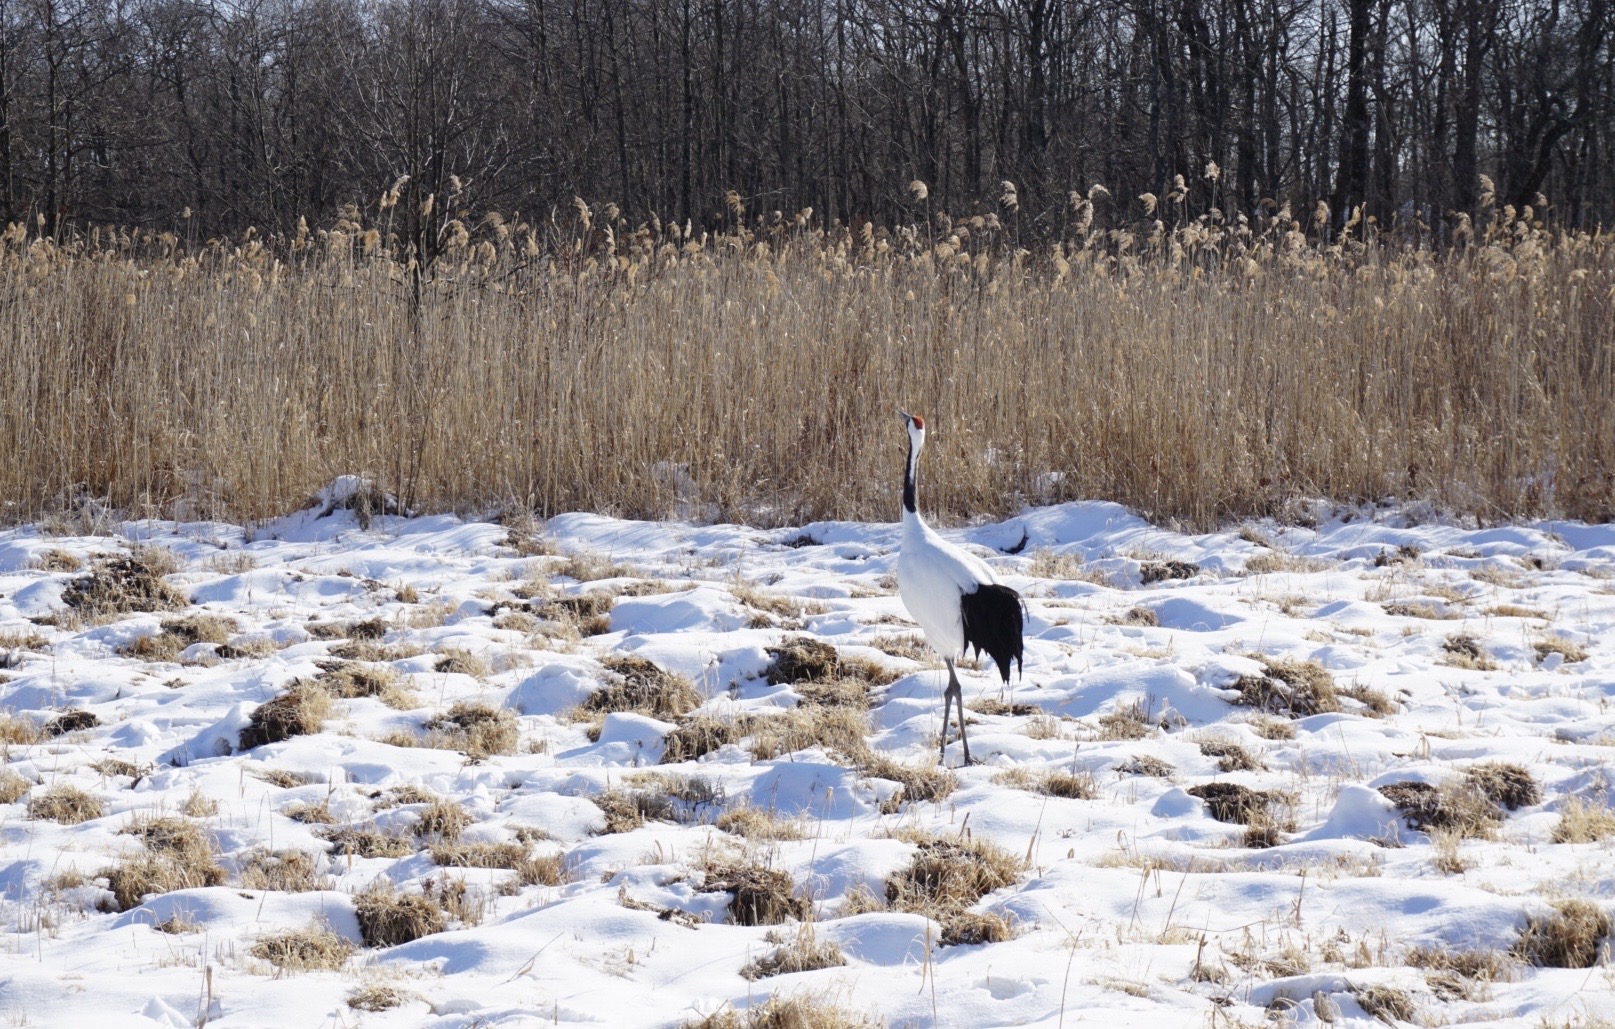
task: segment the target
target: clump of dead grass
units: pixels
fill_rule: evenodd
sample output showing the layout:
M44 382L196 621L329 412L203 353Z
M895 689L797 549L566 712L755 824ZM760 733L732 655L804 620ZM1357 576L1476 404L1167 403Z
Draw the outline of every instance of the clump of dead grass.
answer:
M295 736L320 733L332 710L330 698L325 691L310 683L299 680L292 683L285 692L258 707L251 715L248 726L239 732L239 749L244 750L289 739Z
M768 683L789 685L805 682L822 682L835 679L840 674L840 661L836 647L810 637L794 637L786 640L779 646L767 648L772 659L766 674Z
M395 891L390 882L382 879L355 897L355 911L365 947L391 947L444 931L447 926L447 918L443 908L436 900L424 894L402 894Z
M1128 741L1142 739L1150 735L1153 728L1145 703L1141 700L1134 700L1098 717L1099 729L1098 739L1106 741Z
M1192 578L1200 572L1199 566L1195 563L1177 560L1144 561L1139 568L1141 583L1146 586L1159 582Z
M1533 966L1577 969L1593 967L1599 959L1600 951L1611 937L1612 921L1608 912L1596 902L1581 899L1555 901L1549 914L1528 914L1526 925L1509 953L1518 959Z
M1159 616L1154 610L1139 606L1135 606L1122 613L1106 618L1109 624L1127 627L1159 627Z
M92 712L80 709L69 709L54 716L45 724L42 731L45 737L53 738L98 727L101 723L99 718Z
M714 822L718 829L755 841L770 842L799 840L807 838L808 833L800 818L785 819L770 811L747 805L724 811Z
M174 662L184 650L198 643L226 644L238 627L238 623L230 617L208 614L198 614L176 619L164 619L157 634L141 636L118 648L120 654L152 662Z
M313 681L334 699L376 698L397 709L407 709L417 703L412 691L403 685L397 671L386 665L339 660L327 666Z
M1240 771L1262 771L1266 768L1259 756L1253 754L1237 741L1221 736L1213 736L1198 740L1198 746L1203 756L1217 758L1219 770L1225 773Z
M104 806L100 799L73 785L62 783L54 786L30 798L28 805L28 818L53 821L65 825L74 825L102 817Z
M905 764L887 756L872 754L858 765L863 775L898 782L900 789L886 805L894 812L902 802L939 802L953 793L958 788L958 779L954 773L940 765L920 766Z
M1461 617L1457 612L1436 605L1427 601L1411 600L1386 603L1382 605L1385 612L1392 616L1431 620L1456 620Z
M89 573L71 580L62 593L63 602L81 617L94 621L108 620L128 614L180 610L189 605L189 599L162 578L177 569L171 555L155 548L138 548L127 556L110 558L98 562Z
M341 968L353 952L354 947L347 939L335 933L327 923L317 920L304 927L270 934L257 940L250 949L252 956L268 962L283 971L293 972L298 971L333 970Z
M1362 713L1372 718L1382 718L1396 713L1397 707L1390 697L1381 690L1354 681L1351 685L1337 687L1338 695L1355 700L1364 706Z
M428 719L424 726L427 733L423 746L459 751L474 759L481 759L493 755L509 755L515 752L519 739L518 721L514 713L506 709L497 709L475 701L459 701L446 712Z
M1571 797L1561 807L1559 819L1552 832L1551 840L1555 843L1592 843L1615 837L1615 814L1607 804L1587 801L1579 797Z
M803 921L809 916L810 908L806 900L796 895L794 880L784 871L753 863L720 863L706 869L702 891L728 893L733 896L727 907L732 924L750 926L779 924L788 920Z
M1456 949L1444 946L1415 947L1406 954L1405 961L1411 967L1427 970L1451 972L1470 980L1482 982L1505 982L1513 980L1515 965L1506 953L1493 949Z
M1238 783L1218 781L1190 787L1186 792L1204 801L1211 816L1218 821L1250 825L1270 815L1270 806L1280 799L1273 793L1255 790Z
M1447 637L1442 644L1443 655L1443 663L1449 666L1473 670L1487 671L1496 669L1497 665L1489 656L1477 637L1470 633L1455 633Z
M1098 784L1091 772L1085 770L1034 770L1023 767L1015 767L995 774L993 780L996 784L1064 799L1092 800L1098 798Z
M351 1009L372 1013L377 1013L401 1006L413 999L413 995L394 986L383 984L372 984L357 989L347 997L346 1002Z
M421 655L424 651L419 646L407 643L384 644L380 642L366 639L351 639L332 646L328 652L332 657L344 660L373 663L384 663L408 659Z
M803 922L794 934L786 938L770 940L779 944L770 954L752 960L742 967L740 975L749 981L780 975L844 966L846 962L843 954L835 942L819 940L812 922Z
M602 664L611 676L610 680L582 703L580 710L592 715L616 712L632 712L670 721L679 719L701 704L703 699L693 683L686 677L666 670L641 657L616 655L603 659Z
M27 795L34 785L28 780L9 769L0 769L0 804L10 804L15 803Z
M1460 776L1438 787L1427 783L1408 780L1378 787L1380 793L1397 805L1410 829L1427 833L1444 832L1452 834L1457 839L1492 837L1503 820L1502 810L1475 784Z
M1017 882L1023 868L1021 861L991 842L968 835L941 836L918 830L903 830L897 837L915 844L917 849L910 865L893 875L886 883L886 901L893 909L920 914L941 924L943 945L994 942L1010 939L1013 927L1001 916L970 911L983 896Z
M417 849L411 836L396 832L383 831L374 826L349 825L331 826L315 830L315 836L332 844L332 854L364 858L396 858L410 856Z
M699 713L685 719L680 725L665 736L661 763L677 763L696 760L724 746L740 742L749 734L755 722L752 716Z
M1546 661L1551 654L1560 654L1566 663L1574 663L1586 660L1589 655L1585 648L1564 636L1556 635L1545 635L1536 639L1532 645L1538 662Z
M270 851L266 849L257 849L247 855L240 865L239 882L242 889L284 892L309 892L330 889L334 880L321 872L319 855L310 852L293 850Z
M816 997L806 996L785 997L776 994L760 1005L751 1005L742 1012L727 1007L711 1015L683 1023L680 1029L877 1029L882 1023L854 1013Z
M1326 668L1314 661L1250 655L1263 664L1266 674L1241 676L1231 687L1239 693L1234 703L1258 708L1266 712L1296 718L1340 710L1333 679Z
M488 663L482 656L463 649L450 647L440 650L439 655L434 664L434 669L437 673L466 675L481 680L492 674Z
M228 875L216 860L216 847L209 833L198 823L174 816L159 816L135 822L120 832L138 837L145 845L144 853L127 857L105 872L117 911L127 911L141 904L146 896L168 893L176 890L223 885Z
M1139 754L1131 757L1115 766L1115 770L1118 775L1134 775L1158 778L1170 778L1175 770L1172 765L1153 755Z
M1391 1025L1413 1021L1418 1011L1410 994L1401 988L1385 984L1368 984L1356 988L1352 991L1354 999L1369 1015Z
M7 713L0 713L0 744L26 746L41 742L45 736L40 725L30 718Z
M441 841L453 841L473 822L472 816L461 806L443 798L435 797L421 811L415 829L417 835Z
M1478 790L1493 802L1511 811L1536 805L1542 801L1542 788L1529 770L1517 764L1495 761L1478 763L1463 770L1463 776L1466 783Z
M867 742L868 722L866 713L861 708L805 705L774 715L758 718L751 730L751 751L756 760L770 760L816 746L855 764L863 761L868 753Z

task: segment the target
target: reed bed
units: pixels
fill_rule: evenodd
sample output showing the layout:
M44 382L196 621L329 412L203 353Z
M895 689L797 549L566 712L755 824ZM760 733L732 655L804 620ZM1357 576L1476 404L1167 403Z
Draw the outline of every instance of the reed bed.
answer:
M1487 522L1543 514L1607 520L1615 502L1615 249L1606 236L1558 232L1527 211L1498 210L1465 238L1437 249L1347 235L1327 242L1287 210L1226 224L1214 213L1169 229L1150 219L1101 233L1077 196L1063 240L1026 249L992 216L899 227L817 228L808 216L750 218L736 205L726 231L713 235L657 222L630 226L612 208L538 226L493 217L443 225L444 251L429 268L397 257L386 225L353 212L324 231L188 245L172 237L101 229L58 240L13 225L0 247L0 511L11 523L84 510L252 521L287 512L340 473L366 475L415 510L581 509L781 525L821 518L893 518L905 443L894 410L925 414L931 427L922 502L944 520L1009 513L1026 503L1102 497L1189 527L1254 515L1295 516L1304 499L1422 501Z

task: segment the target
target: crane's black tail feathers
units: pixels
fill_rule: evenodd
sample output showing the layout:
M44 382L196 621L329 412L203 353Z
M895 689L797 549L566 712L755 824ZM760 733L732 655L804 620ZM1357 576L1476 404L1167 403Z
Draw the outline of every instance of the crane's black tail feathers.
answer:
M965 646L974 650L977 655L984 651L992 657L1005 683L1009 683L1011 662L1021 668L1023 660L1023 607L1020 595L1012 588L999 584L982 584L975 591L962 595L961 608Z

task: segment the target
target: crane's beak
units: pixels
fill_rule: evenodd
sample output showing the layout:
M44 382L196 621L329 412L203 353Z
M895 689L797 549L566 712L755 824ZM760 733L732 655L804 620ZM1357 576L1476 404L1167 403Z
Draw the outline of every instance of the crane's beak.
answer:
M898 413L903 422L906 426L912 423L912 416L906 412L898 408Z

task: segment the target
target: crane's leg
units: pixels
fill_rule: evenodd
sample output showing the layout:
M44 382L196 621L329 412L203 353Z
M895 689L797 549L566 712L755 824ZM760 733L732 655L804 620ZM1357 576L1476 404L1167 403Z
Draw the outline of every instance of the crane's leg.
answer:
M939 761L945 765L945 759L951 709L953 694L951 685L953 661L945 659L950 673L950 684L944 688L944 715L940 737L941 739Z
M950 702L957 710L960 739L963 746L964 764L971 765L965 726L965 719L962 698L962 688L956 674L954 662L950 659L946 661L949 674L949 681L945 694L944 726L943 731L943 752L945 756L948 713Z

